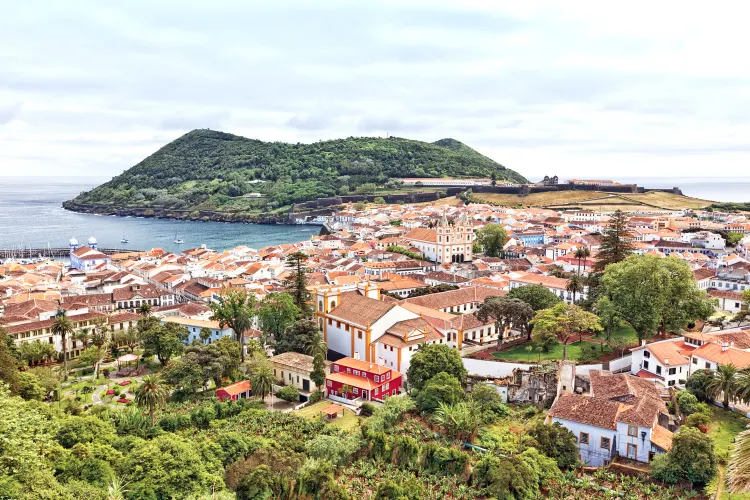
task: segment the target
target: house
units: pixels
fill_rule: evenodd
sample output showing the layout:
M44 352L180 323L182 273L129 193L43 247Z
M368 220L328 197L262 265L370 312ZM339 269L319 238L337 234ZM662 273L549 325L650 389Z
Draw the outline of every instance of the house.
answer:
M670 451L674 434L659 424L666 421L667 410L655 385L650 381L627 374L616 374L592 369L590 375L590 390L588 394L561 392L548 412L546 423L551 424L558 423L574 434L582 462L588 466L599 467L607 465L617 455L633 460L649 463L655 454Z
M251 397L251 384L249 380L243 380L221 388L216 391L217 398L221 401L236 401L239 399L245 399Z
M632 349L631 364L631 374L646 379L651 379L666 387L683 387L685 382L689 375L690 354L695 348L683 340L669 339L648 344L643 343L640 347Z
M136 284L114 289L112 293L112 299L116 305L116 310L126 310L135 311L144 304L149 304L152 308L156 307L171 305L175 303L175 296L174 292L160 288L153 284L142 285Z
M387 397L399 394L402 383L402 373L387 367L359 359L355 356L341 359L332 363L331 372L326 378L326 391L330 397L350 400L359 398L364 401L382 401Z
M310 393L318 389L314 382L310 379L310 374L313 370L313 357L308 355L294 352L286 352L271 357L270 360L273 366L274 374L279 384L293 386L297 388L301 393L302 400L306 401ZM326 361L326 366L325 370L326 374L330 373L330 362Z
M226 337L231 339L234 338L234 331L229 327L221 328L219 321L183 317L179 316L168 316L160 320L162 324L171 323L180 325L188 329L188 337L185 343L190 344L197 340L203 343L211 343ZM200 333L204 328L210 331L210 336L204 341L201 337Z

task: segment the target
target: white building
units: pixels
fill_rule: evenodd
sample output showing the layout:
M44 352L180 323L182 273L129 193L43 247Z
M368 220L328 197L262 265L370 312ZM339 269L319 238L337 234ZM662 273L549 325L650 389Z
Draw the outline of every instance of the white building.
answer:
M76 238L72 238L69 242L69 250L70 268L86 272L102 266L108 266L111 260L109 256L97 250L97 241L93 236L88 239L88 246L79 246Z
M511 279L509 285L510 289L531 285L538 285L543 286L566 302L573 303L573 293L567 290L568 280L552 276L548 276L529 273L520 273L519 271L518 276ZM583 289L575 295L575 301L587 299L588 290L588 286L583 286Z
M617 455L648 464L655 454L670 451L674 434L658 423L666 420L667 410L653 382L628 375L593 370L589 373L591 382L590 394L585 395L562 392L549 410L546 423L551 424L558 423L573 433L577 442L581 459L584 464L595 467L605 466Z
M186 343L189 344L196 340L200 342L209 344L225 337L230 338L234 338L234 333L232 329L228 327L222 329L218 321L207 320L192 318L188 318L180 316L171 316L161 319L161 324L174 323L186 327L189 335ZM210 337L204 341L200 338L200 333L203 328L210 330Z
M631 374L647 379L651 379L666 387L683 387L685 382L689 375L689 357L694 348L685 342L684 338L680 337L679 339L670 339L643 345L632 350L631 363Z

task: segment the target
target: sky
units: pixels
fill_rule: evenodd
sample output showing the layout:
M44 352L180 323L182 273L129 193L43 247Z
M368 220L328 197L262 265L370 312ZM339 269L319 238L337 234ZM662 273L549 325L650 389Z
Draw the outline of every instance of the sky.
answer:
M750 176L750 31L745 27L750 7L743 3L638 2L398 1L234 1L22 2L0 0L0 176L116 176L170 141L195 128L209 128L269 141L309 142L351 136L396 136L431 141L452 137L534 180L546 175L580 178Z

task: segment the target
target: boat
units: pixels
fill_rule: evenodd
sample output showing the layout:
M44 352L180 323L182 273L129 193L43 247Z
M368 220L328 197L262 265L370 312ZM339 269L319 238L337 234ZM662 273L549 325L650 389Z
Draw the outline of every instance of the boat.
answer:
M125 236L124 231L122 236L121 243L125 244L129 243L129 241Z
M177 237L179 236L176 233L173 243L178 244L182 244L184 243L183 239Z

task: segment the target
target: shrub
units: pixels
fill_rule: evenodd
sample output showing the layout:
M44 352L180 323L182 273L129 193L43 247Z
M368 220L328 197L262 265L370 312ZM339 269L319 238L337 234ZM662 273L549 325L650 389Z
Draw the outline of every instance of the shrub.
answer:
M420 500L425 497L424 486L416 479L412 478L400 483L388 480L381 482L378 486L375 497L376 500Z
M376 406L369 402L364 402L360 407L361 413L359 413L363 416L372 416L376 409Z
M683 426L674 436L672 449L666 454L657 456L652 463L651 475L657 479L672 483L676 483L682 480L686 480L701 485L707 484L715 475L717 468L717 461L715 453L713 440L707 435L692 427Z
M703 413L693 413L686 418L685 425L689 427L696 427L700 429L704 429L707 428L711 420L709 416Z
M300 393L295 387L291 386L284 386L277 391L276 396L283 400L290 402L295 401L299 401L299 397Z
M462 400L464 396L464 391L458 379L445 372L441 372L428 380L422 389L419 390L416 397L416 404L418 409L422 412L430 412L436 409L442 403L453 404Z
M680 412L684 415L689 415L695 413L697 409L698 401L697 397L688 391L684 390L680 390L675 394L675 398L679 406Z
M574 434L557 422L551 425L547 425L539 421L535 427L531 429L530 434L536 443L534 447L540 450L543 454L556 460L558 468L567 469L576 466L579 460L579 453Z

